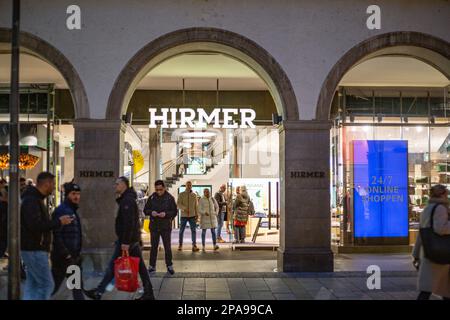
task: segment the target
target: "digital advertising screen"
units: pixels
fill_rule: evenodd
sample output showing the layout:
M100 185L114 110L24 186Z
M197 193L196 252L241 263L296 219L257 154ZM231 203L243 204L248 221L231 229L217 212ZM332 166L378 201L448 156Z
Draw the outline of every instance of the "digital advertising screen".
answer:
M353 173L354 185L354 232L355 238L374 238L407 237L408 233L408 148L407 141L399 140L353 140L353 159L354 169Z

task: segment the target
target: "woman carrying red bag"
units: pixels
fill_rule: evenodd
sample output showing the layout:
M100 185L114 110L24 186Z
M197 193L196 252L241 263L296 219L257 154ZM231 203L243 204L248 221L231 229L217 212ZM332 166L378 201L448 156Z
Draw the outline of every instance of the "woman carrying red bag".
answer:
M140 245L141 238L141 234L138 209L137 204L137 195L133 188L130 188L129 181L126 177L121 177L116 180L115 187L115 191L119 196L116 201L120 205L115 222L115 229L118 239L115 243L115 249L103 279L100 283L97 288L85 291L86 296L95 300L100 300L107 286L115 277L116 287L120 290L131 292L137 291L137 265L143 286L144 294L137 300L155 300L153 290L148 272L142 257L142 253ZM117 264L117 269L114 268Z

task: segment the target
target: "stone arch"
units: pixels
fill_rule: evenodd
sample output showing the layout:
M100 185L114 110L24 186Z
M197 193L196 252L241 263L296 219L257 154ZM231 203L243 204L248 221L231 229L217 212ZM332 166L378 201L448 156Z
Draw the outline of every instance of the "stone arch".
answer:
M155 66L165 60L178 54L199 51L210 51L225 54L242 62L254 70L266 83L274 99L278 112L282 115L284 120L299 120L299 114L297 102L294 91L286 74L274 58L263 48L251 40L241 35L225 30L213 28L189 28L172 32L162 36L144 46L130 59L117 78L109 97L106 113L106 119L119 119L126 108L136 86L143 77Z
M56 48L44 40L36 36L26 32L20 31L20 47L28 50L32 53L56 68L61 73L68 85L74 103L75 113L75 117L78 119L89 118L90 114L88 100L84 86L75 68L65 56ZM8 43L11 42L12 30L7 28L0 28L0 42Z
M391 32L372 37L358 44L349 50L341 57L328 74L322 86L319 96L316 109L316 120L325 120L329 119L332 102L336 88L344 75L355 65L371 58L384 55L396 55L409 56L420 60L427 63L442 73L450 80L450 43L442 39L430 35L417 32Z

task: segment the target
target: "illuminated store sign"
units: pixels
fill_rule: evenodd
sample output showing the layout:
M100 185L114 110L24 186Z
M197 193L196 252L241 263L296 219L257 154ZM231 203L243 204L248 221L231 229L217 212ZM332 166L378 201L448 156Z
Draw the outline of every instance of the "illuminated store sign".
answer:
M160 114L157 115L158 108L149 108L150 118L149 128L156 128L159 121L162 128L199 128L213 123L213 128L224 128L228 129L239 128L255 128L253 121L256 117L256 112L252 109L216 108L209 114L202 108L193 109L189 108L160 108ZM237 116L241 117L239 124L233 119ZM177 121L178 117L180 119L178 125Z
M354 230L356 238L375 237L408 237L408 150L407 141L393 140L354 140L353 145L354 183Z

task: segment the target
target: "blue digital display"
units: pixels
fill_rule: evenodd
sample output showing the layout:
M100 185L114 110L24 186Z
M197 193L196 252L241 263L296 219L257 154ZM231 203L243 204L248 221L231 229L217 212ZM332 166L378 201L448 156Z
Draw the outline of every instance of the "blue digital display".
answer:
M354 187L354 237L407 237L409 228L408 219L408 148L407 141L397 140L353 140Z

